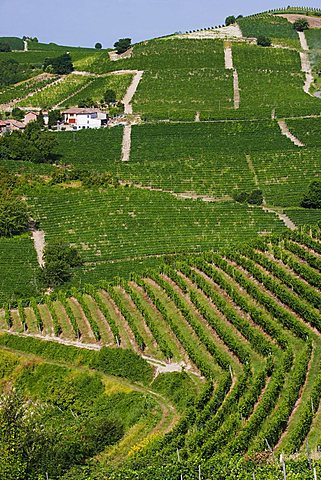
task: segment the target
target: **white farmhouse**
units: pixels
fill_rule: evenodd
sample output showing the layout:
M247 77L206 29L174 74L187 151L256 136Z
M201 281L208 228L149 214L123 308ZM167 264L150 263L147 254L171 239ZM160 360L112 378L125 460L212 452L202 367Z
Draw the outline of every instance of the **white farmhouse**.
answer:
M71 127L72 129L76 129L99 128L106 125L108 121L108 117L106 113L102 112L96 108L71 108L62 112L64 119L64 123Z

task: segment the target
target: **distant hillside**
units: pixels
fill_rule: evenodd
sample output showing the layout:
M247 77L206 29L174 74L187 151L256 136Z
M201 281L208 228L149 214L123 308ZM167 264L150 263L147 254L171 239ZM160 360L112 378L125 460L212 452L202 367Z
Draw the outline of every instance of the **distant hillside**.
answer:
M0 43L8 43L12 50L24 50L24 43L22 39L17 37L0 37Z

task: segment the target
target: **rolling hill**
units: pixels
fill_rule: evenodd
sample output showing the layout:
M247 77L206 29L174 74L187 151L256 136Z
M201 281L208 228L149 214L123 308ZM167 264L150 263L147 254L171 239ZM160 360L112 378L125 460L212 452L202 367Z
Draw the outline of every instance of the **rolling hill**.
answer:
M12 386L34 405L50 409L40 421L61 440L56 449L56 466L41 453L26 465L26 478L93 479L269 479L286 478L314 479L321 475L320 449L321 395L321 209L301 207L311 182L320 180L321 156L321 84L319 76L321 48L321 10L291 7L239 18L232 25L170 35L136 44L123 56L117 57L115 52L27 41L27 47L0 53L0 61L14 60L33 76L0 88L0 111L6 119L16 107L25 111L76 107L91 98L98 105L106 89L113 89L124 110L118 125L97 130L49 131L48 138L55 140L53 164L8 159L0 148L0 167L17 179L13 192L28 205L33 229L11 238L0 237L0 393L6 394ZM58 241L76 248L81 258L68 281L55 288L43 288L41 272L45 247ZM42 71L43 60L69 52L76 70L67 76ZM311 28L299 33L292 26L297 18L307 18ZM270 47L257 46L257 36L270 37ZM79 455L64 456L66 444L71 452L79 450ZM93 434L105 430L105 440ZM66 425L65 431L54 430L59 425Z

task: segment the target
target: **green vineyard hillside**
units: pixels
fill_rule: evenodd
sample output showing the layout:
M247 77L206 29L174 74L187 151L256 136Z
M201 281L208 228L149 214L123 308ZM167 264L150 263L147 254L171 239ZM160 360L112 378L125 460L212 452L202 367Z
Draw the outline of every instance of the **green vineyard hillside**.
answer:
M1 315L1 330L0 345L16 349L24 348L18 340L32 337L92 349L99 349L103 346L131 349L155 365L180 365L193 376L201 377L210 389L203 408L191 422L183 437L179 434L185 423L179 423L171 435L170 445L175 446L177 441L186 455L199 453L204 459L227 450L234 454L254 454L265 449L267 443L277 452L292 454L305 448L306 441L313 450L318 448L321 413L318 407L321 396L321 311L321 231L319 227L310 227L278 237L274 236L243 248L188 257L183 261L165 264L158 270L150 270L143 277L133 274L130 282L119 279L113 283L102 282L97 286L85 284L81 290L74 289L44 297L40 304L34 297L27 304L19 302L15 309L7 305ZM168 444L156 452L158 461L166 463Z

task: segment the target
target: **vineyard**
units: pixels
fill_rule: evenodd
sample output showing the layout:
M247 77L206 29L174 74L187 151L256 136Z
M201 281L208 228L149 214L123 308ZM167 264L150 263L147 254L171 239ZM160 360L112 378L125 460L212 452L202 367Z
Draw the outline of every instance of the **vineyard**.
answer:
M251 37L266 36L272 39L274 43L292 47L299 48L299 41L298 36L292 25L283 17L270 14L263 14L254 16L239 18L238 23L245 37Z
M130 282L119 279L112 283L101 281L99 285L84 284L81 289L72 289L46 297L39 304L34 298L27 304L20 302L15 309L7 305L1 316L1 329L29 336L60 338L70 342L131 349L150 358L168 362L182 362L189 374L203 377L204 392L194 406L188 408L174 430L162 439L150 444L144 456L135 458L136 468L144 469L152 456L155 467L174 464L178 447L184 459L192 460L196 455L205 460L227 451L232 455L247 454L252 455L265 449L267 442L273 451L291 454L304 450L306 441L312 451L316 451L320 441L319 425L321 412L318 407L321 396L321 383L319 373L321 358L320 268L321 232L320 228L304 229L298 231L256 242L251 246L225 251L221 254L211 253L195 256L187 256L185 260L163 265L158 271L150 270L143 277L133 273ZM16 341L15 337L1 336L0 344L23 350L27 341Z
M275 215L263 211L260 207L248 206L229 201L208 203L198 200L178 199L169 194L128 187L118 187L100 191L96 189L65 189L58 187L43 187L35 193L29 192L29 203L39 224L45 233L47 241L60 239L78 247L86 264L92 267L105 263L107 271L113 272L113 261L181 253L188 251L202 251L215 247L225 246L230 242L235 242L261 234L281 231L286 227ZM86 281L85 273L82 281Z
M3 427L5 403L18 394L22 411L16 417L33 424L27 447L34 462L32 475L2 471L7 453L17 452L11 468L19 467L23 448L18 444L3 450L4 429L0 428L0 477L16 480L273 480L317 480L321 475L321 211L319 206L321 146L321 99L314 93L320 90L321 28L311 28L299 36L292 23L277 13L312 14L316 25L320 10L292 7L236 19L236 24L175 34L134 44L120 59L109 49L71 47L27 39L27 45L12 36L12 52L0 52L0 60L17 60L4 65L23 69L21 81L0 88L1 119L21 118L26 110L60 110L49 114L50 121L71 106L98 105L108 117L107 128L88 128L71 131L34 124L22 131L0 138L0 231L13 237L0 236L0 423ZM73 74L57 75L43 71L44 60L69 51L74 66ZM272 47L259 47L254 39L263 35L272 39ZM41 442L49 431L46 448Z

